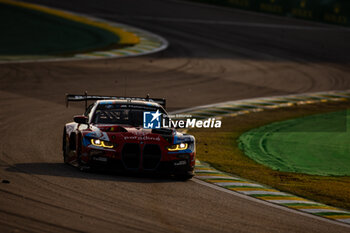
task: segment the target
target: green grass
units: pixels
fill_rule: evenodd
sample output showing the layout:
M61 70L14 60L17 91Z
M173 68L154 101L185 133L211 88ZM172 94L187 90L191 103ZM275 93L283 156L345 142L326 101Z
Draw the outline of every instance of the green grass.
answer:
M245 155L238 147L238 138L245 132L258 127L278 121L282 121L298 117L306 116L320 113L333 112L350 108L350 102L344 101L342 102L324 103L296 106L256 112L235 117L223 118L222 129L193 129L188 132L195 136L197 141L197 158L202 161L207 162L217 169L265 184L276 188L280 190L323 203L344 208L350 209L350 176L326 176L312 175L290 172L277 171L256 162Z
M27 55L28 56L41 55L67 55L79 52L84 52L96 49L103 49L116 46L119 40L118 36L106 30L66 19L60 17L29 9L0 3L0 25L1 29L0 44L0 56Z
M350 125L350 116L346 110L329 113L319 114L270 124L248 131L239 137L240 147L246 155L258 162L275 170L290 172L296 172L314 175L321 175L350 176L350 132L346 130Z

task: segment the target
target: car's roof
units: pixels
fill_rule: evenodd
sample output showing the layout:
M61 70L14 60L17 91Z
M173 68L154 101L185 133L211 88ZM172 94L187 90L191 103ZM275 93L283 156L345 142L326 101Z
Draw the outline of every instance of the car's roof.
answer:
M143 105L148 106L161 107L161 105L157 103L149 101L138 100L128 99L122 100L124 99L111 99L109 100L98 100L97 103L100 104L104 105L105 104L128 104Z

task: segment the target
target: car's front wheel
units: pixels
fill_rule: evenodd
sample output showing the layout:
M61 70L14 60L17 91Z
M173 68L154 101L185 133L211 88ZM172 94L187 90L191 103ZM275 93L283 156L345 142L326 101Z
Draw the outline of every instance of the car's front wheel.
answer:
M68 164L69 146L69 141L67 136L64 131L63 138L63 159L64 163Z
M192 173L185 173L181 174L175 174L175 178L178 180L182 181L186 181L192 178L193 178L194 174Z

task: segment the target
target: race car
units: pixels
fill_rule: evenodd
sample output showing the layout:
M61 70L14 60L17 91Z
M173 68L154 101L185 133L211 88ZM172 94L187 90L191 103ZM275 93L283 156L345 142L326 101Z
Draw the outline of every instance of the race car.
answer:
M162 173L170 174L181 179L189 179L194 176L195 156L196 152L195 143L195 138L191 135L178 132L173 128L164 128L160 123L170 120L165 108L166 99L131 97L101 96L92 95L82 95L66 94L66 100L67 108L70 101L85 101L86 112L82 115L74 116L74 122L67 123L64 127L63 134L63 155L64 163L72 165L77 167L81 170L90 170L99 168L117 171ZM96 101L88 106L87 101ZM145 123L146 117L149 122Z

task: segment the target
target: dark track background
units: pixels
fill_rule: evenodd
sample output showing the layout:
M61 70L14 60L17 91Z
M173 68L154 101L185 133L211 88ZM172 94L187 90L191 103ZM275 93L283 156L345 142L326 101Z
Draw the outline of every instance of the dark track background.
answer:
M83 112L82 104L65 109L63 98L66 92L80 93L85 90L95 94L122 95L146 95L167 97L170 110L236 99L317 91L350 89L349 47L350 31L346 28L241 11L170 0L86 1L34 1L35 2L128 24L147 29L164 37L171 43L169 49L160 53L144 57L108 60L48 63L0 64L0 127L3 137L0 146L0 178L10 180L10 184L0 183L0 228L3 232L15 229L33 232L62 232L67 231L116 232L273 232L347 232L346 228L270 207L214 190L191 181L179 182L169 179L163 179L82 173L61 163L61 133L64 123L71 120L73 115Z

